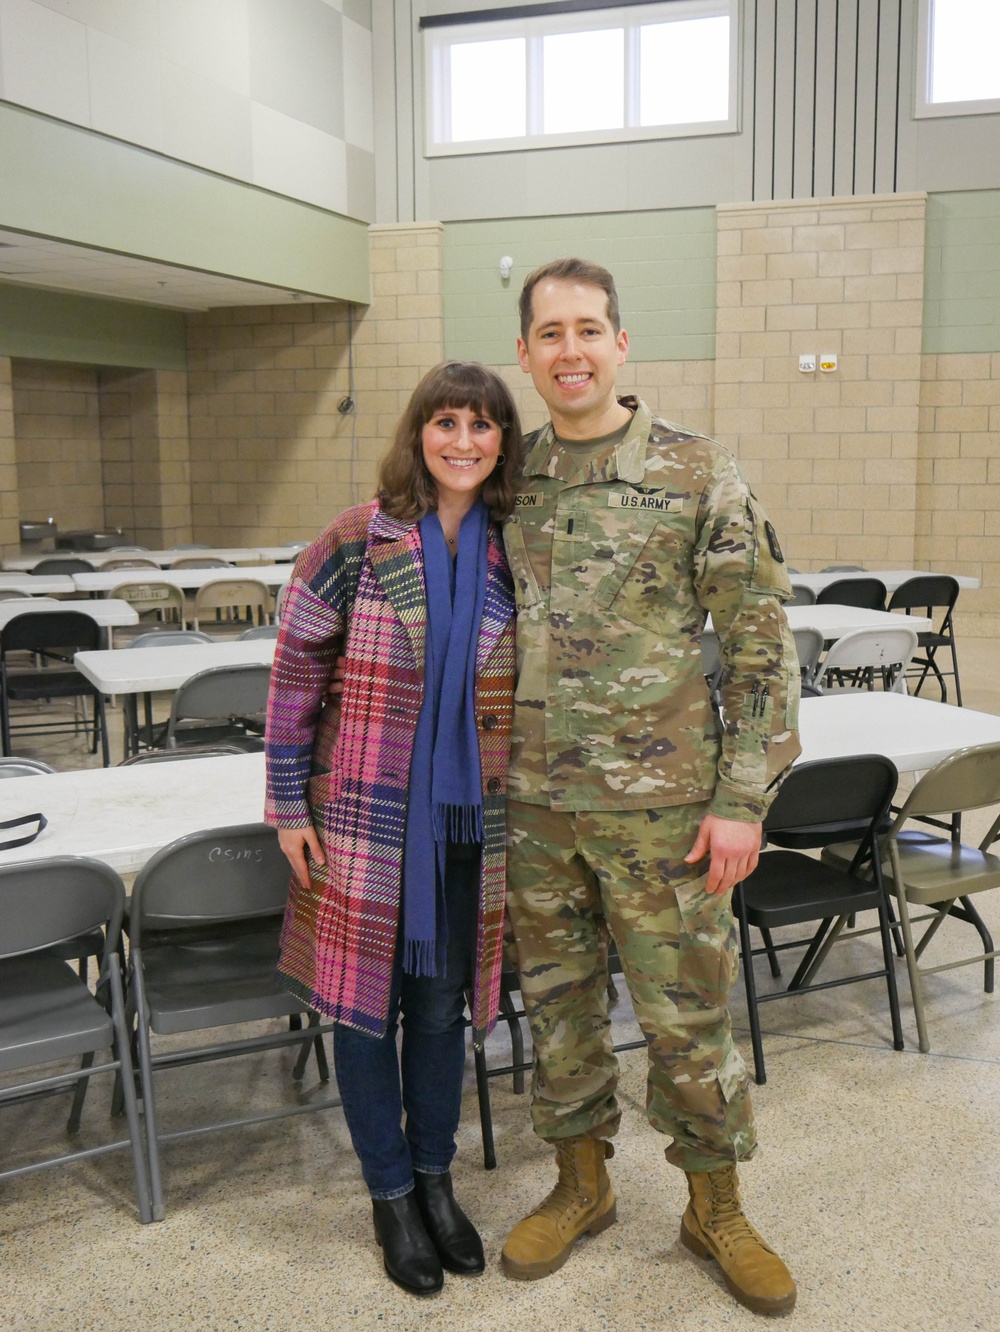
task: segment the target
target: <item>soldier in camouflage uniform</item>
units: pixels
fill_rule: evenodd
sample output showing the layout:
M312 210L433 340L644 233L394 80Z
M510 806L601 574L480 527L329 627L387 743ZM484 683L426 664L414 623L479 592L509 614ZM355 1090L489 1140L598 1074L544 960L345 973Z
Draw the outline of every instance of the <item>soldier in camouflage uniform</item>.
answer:
M532 1115L536 1133L556 1145L560 1181L551 1195L510 1233L502 1258L508 1276L540 1278L562 1265L580 1234L598 1232L615 1221L615 1199L605 1165L620 1118L607 1011L601 930L610 927L649 1052L647 1111L652 1125L671 1139L666 1158L687 1173L690 1196L680 1239L700 1257L715 1257L735 1298L760 1313L785 1312L795 1303L795 1282L741 1212L735 1164L754 1153L755 1133L744 1063L732 1039L727 1002L739 960L730 903L731 888L756 865L762 821L781 774L797 755L798 672L793 644L781 604L791 593L778 540L730 454L717 443L654 418L642 401L615 397L615 373L629 350L610 273L582 260L561 260L531 274L522 293L519 359L549 408L552 422L528 440L523 483L504 535L518 599L518 677L508 803L508 909L518 949L522 991L535 1045ZM700 642L708 613L722 645L724 729L714 714L703 673Z

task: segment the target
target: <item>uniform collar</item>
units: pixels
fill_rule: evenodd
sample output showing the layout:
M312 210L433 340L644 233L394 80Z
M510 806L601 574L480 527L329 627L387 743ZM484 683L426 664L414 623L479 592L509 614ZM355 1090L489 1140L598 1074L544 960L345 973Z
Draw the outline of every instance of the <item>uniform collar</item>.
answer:
M641 482L645 475L645 462L647 445L652 423L652 413L643 401L631 396L617 399L621 404L634 413L631 424L623 440L603 454L591 459L581 473L573 466L574 478L580 481L622 481L635 484ZM542 476L570 479L560 476L559 460L562 454L552 455L557 447L553 426L550 421L539 432L525 460L523 471L524 476Z

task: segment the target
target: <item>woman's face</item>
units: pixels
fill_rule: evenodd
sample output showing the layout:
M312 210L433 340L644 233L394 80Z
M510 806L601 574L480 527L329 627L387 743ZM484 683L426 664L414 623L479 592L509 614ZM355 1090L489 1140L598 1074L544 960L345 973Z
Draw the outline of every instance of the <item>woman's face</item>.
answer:
M502 429L494 420L468 407L442 408L434 412L423 428L421 437L424 461L441 497L468 498L470 503L478 496L486 479L497 465L502 439Z

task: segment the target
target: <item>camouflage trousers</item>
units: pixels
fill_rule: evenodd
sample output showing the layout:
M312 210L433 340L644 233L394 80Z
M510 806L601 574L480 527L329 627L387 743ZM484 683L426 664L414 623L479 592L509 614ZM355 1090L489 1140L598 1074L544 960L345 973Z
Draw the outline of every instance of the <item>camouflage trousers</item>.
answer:
M639 810L558 813L545 806L508 801L508 910L517 946L522 995L535 1047L531 1113L535 1132L550 1141L572 1136L613 1137L621 1119L615 1093L618 1077L608 1018L606 953L601 939L605 921L615 941L637 1018L648 1045L647 1115L653 1127L672 1138L666 1159L686 1171L706 1171L753 1154L756 1138L745 1066L732 1038L727 1000L738 969L738 949L729 895L708 895L704 890L706 864L685 865L706 804Z

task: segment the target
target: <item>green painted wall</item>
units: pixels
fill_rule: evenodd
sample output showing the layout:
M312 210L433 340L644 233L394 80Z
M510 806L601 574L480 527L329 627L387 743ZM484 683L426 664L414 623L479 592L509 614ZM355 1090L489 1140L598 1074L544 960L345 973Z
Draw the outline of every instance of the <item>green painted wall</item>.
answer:
M540 263L575 253L605 265L614 273L620 297L623 324L629 334L631 361L701 360L714 358L716 311L716 224L714 208L687 209L446 223L443 230L443 271L445 347L448 357L481 360L490 364L514 364L517 329L516 302L524 277ZM506 254L515 259L510 281L502 283L498 261Z
M186 368L185 316L180 312L4 283L0 285L0 355L96 365L182 370Z
M0 101L0 226L20 231L326 297L366 304L370 299L367 225Z
M1000 190L931 194L927 202L923 350L927 353L975 353L1000 351Z

